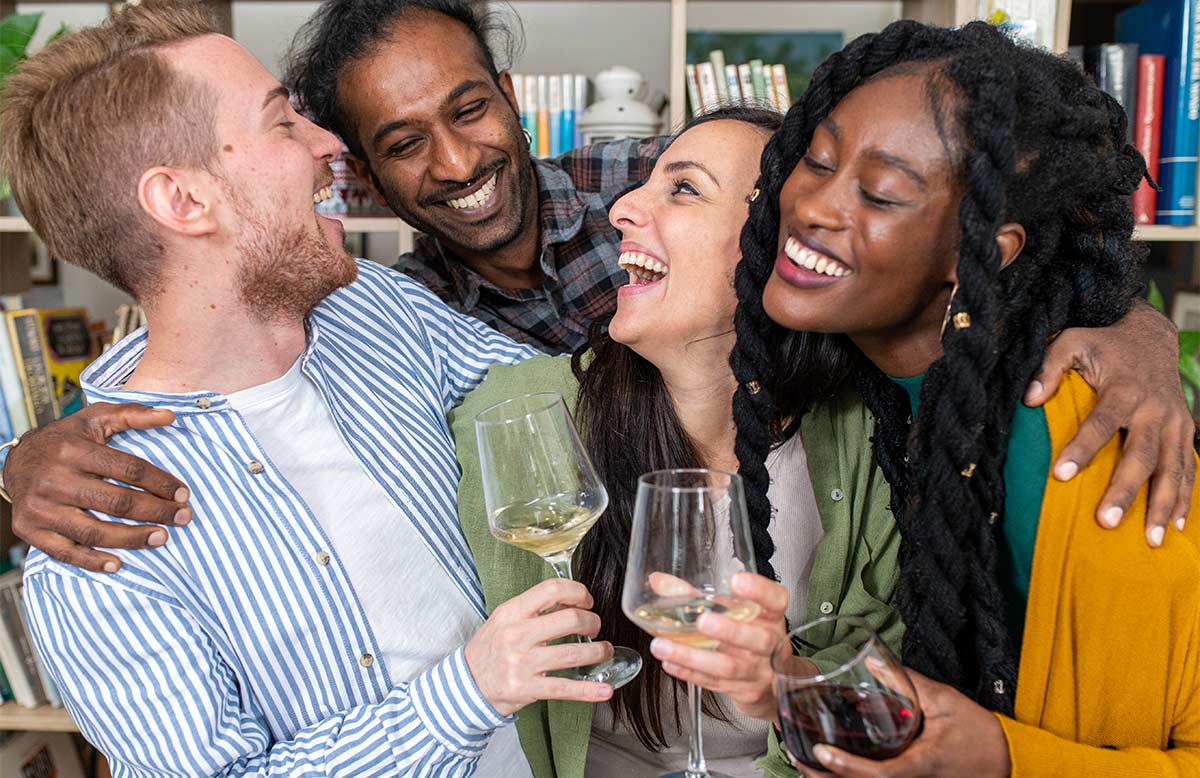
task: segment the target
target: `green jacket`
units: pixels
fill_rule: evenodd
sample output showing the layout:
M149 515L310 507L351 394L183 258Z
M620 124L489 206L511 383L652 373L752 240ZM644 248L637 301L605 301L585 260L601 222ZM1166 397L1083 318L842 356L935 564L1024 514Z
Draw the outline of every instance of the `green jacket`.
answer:
M825 533L814 558L805 618L812 621L827 612L863 615L891 646L898 649L902 632L900 617L890 603L897 583L899 534L888 510L889 490L881 471L876 467L869 447L873 421L857 396L851 395L821 405L805 416L800 429ZM534 555L498 541L490 533L485 512L473 418L488 406L529 392L560 391L573 411L578 388L568 358L541 356L513 366L495 365L483 381L449 417L462 471L458 496L459 518L480 575L488 611L553 575L548 565ZM554 701L533 703L518 714L517 726L523 748L536 778L583 778L592 715L590 704ZM773 737L768 756L760 764L769 776L796 776ZM836 650L830 655L816 658L819 664L837 665L853 652Z

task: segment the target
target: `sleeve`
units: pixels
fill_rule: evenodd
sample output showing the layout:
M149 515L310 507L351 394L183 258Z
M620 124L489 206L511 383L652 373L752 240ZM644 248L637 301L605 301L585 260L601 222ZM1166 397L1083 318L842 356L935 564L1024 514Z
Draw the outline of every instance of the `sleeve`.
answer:
M467 394L483 381L490 367L495 364L515 364L539 353L530 347L516 342L476 319L457 312L449 308L427 289L407 279L402 279L403 294L421 320L428 336L440 376L445 412L459 405Z
M253 704L219 649L194 616L169 597L118 581L45 570L26 576L25 594L35 645L83 735L111 760L115 776L224 776L363 777L471 776L494 728L510 720L498 715L477 690L461 648L410 682L396 687L377 704L357 705L297 731L286 741L273 739L261 706Z
M1200 719L1193 707L1186 731L1175 730L1171 745L1165 750L1149 748L1130 748L1114 749L1089 746L1061 738L1045 730L998 715L1008 741L1012 769L1011 778L1195 778L1200 775Z

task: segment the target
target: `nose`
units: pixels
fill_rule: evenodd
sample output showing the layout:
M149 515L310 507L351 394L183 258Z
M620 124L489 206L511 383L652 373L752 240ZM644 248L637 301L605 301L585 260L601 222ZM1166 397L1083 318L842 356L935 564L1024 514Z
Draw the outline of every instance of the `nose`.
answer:
M311 136L309 144L315 158L328 164L335 160L341 154L342 144L337 136L313 123L304 119L310 130Z
M619 231L625 234L634 229L645 226L649 222L648 210L642 205L644 186L639 186L621 196L611 207L609 213L610 224Z
M796 221L808 228L835 231L845 228L845 213L844 202L848 183L840 180L840 176L834 175L814 180L810 177L806 177L804 186L796 188L791 210Z
M453 130L438 130L432 137L432 146L430 158L429 172L432 177L442 181L465 182L471 180L478 172L482 153L478 145Z

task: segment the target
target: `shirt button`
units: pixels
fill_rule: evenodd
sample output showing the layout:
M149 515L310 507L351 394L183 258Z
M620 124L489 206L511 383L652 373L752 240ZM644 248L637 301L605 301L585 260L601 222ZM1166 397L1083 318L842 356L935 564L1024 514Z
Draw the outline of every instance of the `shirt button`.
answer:
M824 615L828 615L832 613L834 609L832 602L826 601L820 604L819 608L820 612Z
M840 501L844 498L844 494L842 490L834 488L831 493L832 500L836 501Z
M331 555L323 550L315 553L315 560L318 565L323 566L327 566L331 560Z
M210 408L212 404L211 398L207 397L202 397L195 400L195 405L202 410L206 410Z
M375 660L372 654L368 653L363 653L359 659L360 665L365 668L369 668L373 666Z
M247 463L247 468L250 473L256 475L261 474L265 469L262 463L257 460L252 460Z

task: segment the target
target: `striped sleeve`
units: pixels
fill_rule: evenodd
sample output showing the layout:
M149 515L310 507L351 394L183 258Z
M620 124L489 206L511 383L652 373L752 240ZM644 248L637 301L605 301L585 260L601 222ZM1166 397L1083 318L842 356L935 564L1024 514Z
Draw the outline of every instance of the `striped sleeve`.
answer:
M263 713L245 705L250 695L197 619L169 596L117 577L99 577L42 567L26 575L25 594L35 645L84 736L110 758L114 776L175 776L410 777L463 778L472 774L494 728L511 720L498 715L475 686L461 648L407 684L394 688L379 703L358 705L299 730L288 741L273 740Z

